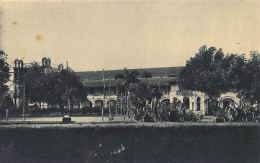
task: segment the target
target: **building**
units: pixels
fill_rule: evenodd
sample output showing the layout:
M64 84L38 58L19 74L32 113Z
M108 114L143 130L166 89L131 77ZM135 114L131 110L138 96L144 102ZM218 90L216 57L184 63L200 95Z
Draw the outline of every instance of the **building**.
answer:
M23 98L24 98L23 93L24 91L23 92L24 85L23 87L24 80L23 82L25 74L27 73L28 67L30 67L32 63L24 63L23 60L18 60L17 58L14 62L14 66L13 69L14 73L13 80L13 96L14 106L17 108L22 108L23 106ZM42 62L40 63L34 62L40 65L40 68L43 75L58 71L62 70L63 68L63 64L60 64L57 66L56 67L52 66L50 58L43 57L42 60ZM44 103L42 103L37 105L41 107L42 108L47 108L48 106L48 104Z
M138 78L142 82L146 82L150 85L157 86L162 90L163 94L160 100L161 104L166 103L172 103L175 98L181 101L185 106L191 110L204 114L208 114L208 96L204 93L197 91L180 91L177 81L178 74L179 74L183 67L166 67L164 68L157 68L135 69L129 69L129 71L137 71L141 74L146 71L152 73L152 78L144 79L146 78ZM77 74L84 85L84 86L88 88L89 92L86 103L81 104L81 107L100 107L104 105L104 107L108 107L108 105L115 106L118 100L119 95L117 93L117 84L120 84L121 81L115 80L115 76L122 73L122 70L109 70L105 71L93 71L77 72ZM234 104L238 102L235 93L229 92L220 96L219 101L221 106L225 105ZM103 86L106 85L106 87Z
M130 71L137 71L141 74L145 72L151 73L152 78L139 78L140 82L145 82L151 85L155 86L160 87L163 93L162 98L158 101L162 104L172 103L174 99L180 100L186 107L195 112L199 112L203 114L209 113L208 106L208 96L204 93L197 91L180 91L177 80L179 74L184 67L165 67L163 68L155 68L133 69L127 69ZM105 71L92 71L76 72L76 74L80 79L80 80L88 90L88 94L86 102L79 104L81 105L75 104L75 107L81 107L79 108L88 107L101 107L116 106L121 95L117 92L117 85L123 82L119 80L115 80L115 76L122 73L122 70L107 70ZM24 64L22 60L15 60L14 75L14 103L17 108L21 108L23 104L23 86L21 83L22 78L21 74L26 72L27 67L30 65ZM222 108L228 105L237 105L239 101L234 92L228 92L221 95L219 99L219 103ZM43 58L41 64L43 74L47 74L55 71L59 71L63 69L63 65L61 64L57 66L52 66L50 58ZM49 104L43 103L37 104L42 108L47 108Z

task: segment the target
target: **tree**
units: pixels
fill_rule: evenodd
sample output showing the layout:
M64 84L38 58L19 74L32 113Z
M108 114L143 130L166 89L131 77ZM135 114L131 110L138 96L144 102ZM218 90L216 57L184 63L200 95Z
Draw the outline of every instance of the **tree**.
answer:
M230 90L230 81L227 80L227 71L229 68L230 61L224 57L224 54L221 49L217 49L214 47L207 48L206 46L202 46L196 54L195 57L191 58L187 61L186 65L179 75L178 80L179 85L180 89L195 90L203 92L207 94L210 98L209 102L215 99L222 93ZM213 111L213 108L209 106L209 111Z
M147 71L143 71L141 75L141 77L146 79L151 78L152 78L152 74L151 73Z
M255 51L251 51L250 58L247 62L243 69L242 74L237 83L238 86L237 87L239 97L251 104L259 104L260 102L260 56L259 52Z
M8 55L4 52L5 51L0 50L0 109L9 90L9 86L8 88L7 83L9 81L10 75L9 73L10 69L10 65L6 62L7 58Z
M85 100L86 100L87 94L86 88L84 86L79 80L79 79L75 74L73 71L67 70L63 70L60 72L56 72L49 75L48 78L49 78L46 89L46 101L51 104L58 104L62 110L66 106L70 106L70 111L72 114L73 105L74 107L74 102L81 102Z
M45 93L45 89L43 88L46 88L47 78L46 80L42 67L36 62L32 62L25 70L24 68L24 72L23 76L25 79L25 93L26 103L30 102L28 103L42 102L46 101ZM22 77L19 81L19 84L23 84L23 82Z
M220 95L220 93L227 91L228 88L226 86L227 84L225 80L224 73L224 69L221 68L224 55L221 49L217 49L213 47L207 48L206 46L202 46L199 50L199 51L195 56L195 57L187 61L186 66L181 72L178 79L179 84L180 88L184 89L193 90L197 90L205 93L211 96L216 96Z
M130 88L133 83L138 83L139 81L140 80L136 78L140 75L138 71L130 71L125 68L123 71L123 73L121 74L116 75L115 78L116 80L119 79L123 80L123 84L125 91L124 90L125 94L125 98L126 108L126 113L128 114L129 101L128 97L129 99L130 93ZM124 120L126 115L124 113Z
M181 72L178 79L179 85L181 89L195 90L203 92L209 95L210 99L209 104L210 104L209 109L212 109L211 105L214 100L222 93L229 91L234 91L238 92L238 96L251 104L258 104L260 100L260 54L256 51L252 51L250 59L246 61L245 55L233 54L224 55L221 49L217 49L213 47L208 48L204 45L194 57L187 61L186 66Z
M37 63L33 61L24 71L23 77L25 78L25 87L26 101L31 103L38 102L47 102L50 106L57 105L63 110L66 105L70 104L70 108L73 108L75 102L80 102L85 100L87 95L86 90L84 86L79 80L79 79L72 70L60 70L62 71L53 70L46 74L44 72L44 68ZM22 84L23 80L20 80L19 83Z
M142 108L146 107L149 103L151 106L151 110L154 114L156 121L158 121L158 111L159 99L160 99L162 95L162 91L160 90L158 86L152 86L146 83L139 83L137 86L132 89L132 91L134 95L132 100L134 105L139 109Z

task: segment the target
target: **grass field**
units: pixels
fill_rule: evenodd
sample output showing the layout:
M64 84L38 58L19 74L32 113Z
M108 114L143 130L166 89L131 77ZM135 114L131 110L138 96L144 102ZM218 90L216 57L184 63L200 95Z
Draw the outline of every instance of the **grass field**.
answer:
M260 159L260 124L229 123L225 124L180 123L108 123L86 123L64 124L10 124L0 125L0 162L91 162L171 162L240 162L259 163Z

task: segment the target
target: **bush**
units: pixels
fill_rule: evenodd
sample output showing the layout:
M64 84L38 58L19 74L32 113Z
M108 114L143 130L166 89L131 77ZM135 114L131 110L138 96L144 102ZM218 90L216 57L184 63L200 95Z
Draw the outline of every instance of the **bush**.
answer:
M177 100L172 103L167 105L161 106L159 109L159 119L162 121L178 122L189 121L196 122L202 119L203 118L203 114L202 113L198 113L188 110L188 108L185 108L183 104L178 100Z
M245 103L243 104L245 105L239 105L238 107L230 106L229 106L225 108L218 108L218 109L215 115L217 119L217 121L222 122L255 122L257 117L258 116L259 116L260 109L259 105L249 105Z
M184 115L186 111L185 107L183 105L180 101L175 101L177 102L174 102L170 104L162 106L159 109L159 116L161 120L161 121L165 121L176 122L184 121Z
M139 110L141 109L137 110L137 108L134 112L135 116L134 119L138 121L141 121L143 116L145 115L145 111L143 110Z
M196 122L200 121L203 117L204 115L202 113L198 113L191 111L190 111L186 112L186 114L184 116L184 120L187 121Z

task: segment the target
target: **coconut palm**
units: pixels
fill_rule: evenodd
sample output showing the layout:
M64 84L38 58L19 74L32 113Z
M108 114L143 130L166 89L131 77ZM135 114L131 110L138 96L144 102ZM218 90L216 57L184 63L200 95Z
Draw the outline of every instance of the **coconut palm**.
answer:
M129 103L130 89L132 84L134 83L138 83L139 81L140 80L136 78L140 75L138 71L130 71L125 68L123 71L123 73L121 74L116 75L115 78L116 80L121 79L123 82L123 86L125 90L124 93L125 91L125 98L126 108L126 112L128 115L129 107ZM124 113L124 121L126 115Z
M139 83L138 86L134 87L132 90L135 96L133 101L136 107L139 109L143 108L149 105L151 106L150 111L154 113L152 114L156 117L155 118L157 122L159 119L158 112L158 108L160 104L159 101L161 99L162 93L159 87L158 86L150 85L146 83ZM144 114L148 114L147 112Z

